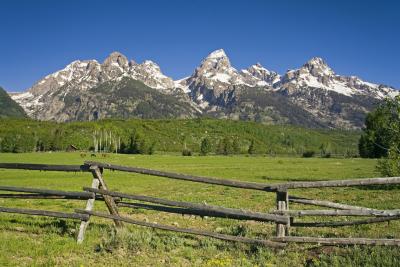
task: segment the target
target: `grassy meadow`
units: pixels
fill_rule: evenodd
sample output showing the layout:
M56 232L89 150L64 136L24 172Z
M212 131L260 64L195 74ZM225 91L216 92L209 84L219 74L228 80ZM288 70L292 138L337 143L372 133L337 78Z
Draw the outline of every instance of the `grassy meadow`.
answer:
M226 242L204 237L181 234L129 225L116 233L111 221L92 217L83 245L77 245L75 238L80 221L1 213L0 221L0 266L211 266L400 266L400 252L398 248L382 247L343 247L291 244L281 252L266 248L237 243ZM95 158L99 161L198 175L265 183L360 178L381 176L375 169L377 161L373 159L301 158L293 157L245 156L201 156L184 157L172 154L160 155L112 155L105 158ZM232 188L195 183L129 173L106 171L103 175L111 190L177 200L188 201L263 212L275 209L275 194L258 191ZM268 238L274 235L275 225L270 223L177 215L137 209L120 208L121 214L140 220L189 228L193 227L228 234L260 238ZM328 200L380 209L396 209L400 200L400 186L370 186L363 187L290 190L291 195ZM83 186L90 186L92 178L90 173L73 173L8 170L0 169L0 185L31 187L80 191ZM387 223L331 228L291 228L291 235L295 236L400 238L400 221ZM94 160L94 158L81 158L79 153L24 153L18 154L6 153L0 154L0 162L67 164L80 164L85 160ZM36 200L0 199L0 206L72 212L76 208L85 208L85 201L67 200ZM95 210L106 210L104 203L96 201ZM291 209L312 208L295 204L291 204ZM312 221L320 218L298 219Z

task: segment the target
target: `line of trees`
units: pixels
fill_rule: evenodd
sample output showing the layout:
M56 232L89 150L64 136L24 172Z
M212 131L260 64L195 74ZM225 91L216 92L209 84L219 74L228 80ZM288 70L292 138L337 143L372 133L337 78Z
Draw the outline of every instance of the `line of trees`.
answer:
M76 146L81 150L87 150L95 152L108 153L137 154L154 154L157 147L157 142L144 137L143 135L134 131L127 137L121 137L118 133L111 130L100 129L93 132L92 137L92 141L84 147ZM46 138L40 137L36 134L26 133L18 133L12 132L0 138L0 152L10 152L14 153L29 152L61 151L66 149L66 143L62 140L64 136L70 134L62 129L55 129ZM216 141L212 142L209 136L201 139L198 150L200 155L204 155L215 154L219 155L248 154L265 154L274 155L276 154L271 147L267 147L261 142L257 143L254 139L248 140L241 140L237 137L230 137L226 136ZM323 144L319 147L321 157L329 157L331 149L330 143ZM183 145L182 155L189 156L193 154L192 150L187 147L185 139L183 139ZM304 157L313 157L317 152L306 150L302 153Z
M0 152L64 151L71 147L84 151L89 151L109 153L154 153L155 149L167 152L181 152L184 148L187 154L219 154L223 155L236 154L270 154L300 155L305 151L312 150L318 156L322 143L325 150L334 154L344 154L347 149L356 151L359 134L354 132L334 130L308 129L291 126L269 126L253 123L236 121L214 120L110 120L91 122L82 122L60 123L28 120L6 119L0 119Z
M359 141L359 152L362 157L369 158L381 158L377 167L383 175L390 176L395 176L400 175L400 95L394 98L388 98L372 112L367 115L363 132Z
M156 142L151 142L138 133L134 132L125 140L111 130L95 130L92 135L92 144L88 143L83 145L70 144L66 143L62 138L69 134L60 129L56 129L45 136L39 136L34 132L33 134L28 132L11 132L1 137L0 138L0 152L6 152L16 153L31 152L62 151L67 149L68 145L75 145L80 150L84 151L88 150L97 153L114 153L137 154L154 154L156 146Z
M250 155L263 153L271 155L275 155L274 151L270 148L262 150L262 145L257 146L255 140L253 139L250 140L248 146L244 146L240 143L238 138L231 137L225 137L220 139L217 143L215 147L213 147L212 143L208 137L206 137L201 140L200 147L200 155L204 156L209 154L214 153L218 155L222 155L241 154L246 153ZM330 143L322 143L319 148L320 157L327 158L331 157L331 147ZM316 152L312 150L307 150L302 153L302 157L314 157L316 154ZM185 147L184 148L181 155L187 156L191 156L192 152ZM351 153L349 153L346 155L350 157Z
M148 155L154 154L156 145L156 142L149 142L144 138L140 135L136 133L133 133L129 138L129 142L127 145L123 142L121 145L120 151L121 153L130 154L150 154Z

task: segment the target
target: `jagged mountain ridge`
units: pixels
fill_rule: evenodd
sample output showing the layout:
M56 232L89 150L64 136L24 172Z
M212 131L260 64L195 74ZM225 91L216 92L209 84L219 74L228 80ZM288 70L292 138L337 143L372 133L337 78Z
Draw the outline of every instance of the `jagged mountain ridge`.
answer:
M162 73L160 67L154 62L147 60L140 64L128 59L120 53L114 52L100 64L96 60L74 61L63 69L45 77L25 92L18 94L12 94L12 98L20 104L31 118L43 120L70 121L75 120L88 120L112 117L143 117L150 118L211 116L221 118L252 120L268 123L290 123L315 127L348 128L362 128L364 115L385 97L392 97L399 94L394 88L366 82L354 76L347 77L338 75L320 58L313 58L298 69L288 71L282 76L265 68L259 63L239 71L232 66L224 50L220 49L209 54L194 71L191 76L175 81Z

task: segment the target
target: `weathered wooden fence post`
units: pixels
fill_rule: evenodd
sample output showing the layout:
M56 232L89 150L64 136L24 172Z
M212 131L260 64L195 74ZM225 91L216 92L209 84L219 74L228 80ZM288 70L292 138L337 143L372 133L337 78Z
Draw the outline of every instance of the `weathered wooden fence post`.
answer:
M106 205L111 215L119 216L118 209L113 197L108 195L103 195ZM91 166L93 177L99 180L100 184L99 188L104 190L108 190L107 186L102 176L102 169L101 169L97 166ZM122 227L123 223L119 220L114 220L115 225L118 227Z
M91 187L95 189L100 189L107 190L107 186L102 176L102 170L97 166L90 166L90 170L93 176L93 179ZM113 198L111 196L103 195L104 200L110 213L110 214L118 216L118 210ZM86 229L89 223L90 215L89 219L81 222L77 238L77 243L79 244L83 242ZM90 211L93 209L96 196L94 193L93 198L88 199L85 210ZM121 221L114 220L115 225L118 227L124 226Z
M280 211L284 211L289 210L289 200L288 193L287 189L278 189L276 192L276 200L277 210ZM286 224L287 225L278 223L276 225L276 236L279 237L284 237L289 233L290 221Z
M87 227L89 223L90 215L89 218L86 220L82 220L80 226L77 238L77 242L78 244L82 243L84 239L84 235ZM87 202L85 210L90 211L92 211L94 204L96 196L97 195L93 194L93 197L87 200ZM99 189L100 182L99 179L98 179L94 177L92 181L92 183L91 187L95 189Z

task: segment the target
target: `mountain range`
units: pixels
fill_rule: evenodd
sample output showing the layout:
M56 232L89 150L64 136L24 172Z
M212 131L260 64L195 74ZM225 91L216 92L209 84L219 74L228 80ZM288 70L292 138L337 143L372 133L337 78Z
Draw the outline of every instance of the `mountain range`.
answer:
M397 96L399 92L393 87L366 82L355 76L342 76L335 73L323 59L316 57L311 59L298 69L289 70L282 75L267 69L258 63L242 70L235 69L224 51L219 49L206 56L190 76L176 81L163 74L159 66L154 62L149 60L139 63L128 59L120 52L113 52L101 63L95 60L74 61L61 70L44 77L23 93L10 93L11 97L23 108L29 117L40 120L49 120L61 122L80 120L96 120L106 118L179 118L208 117L255 121L270 124L292 124L310 127L355 129L362 128L366 114L385 98Z

